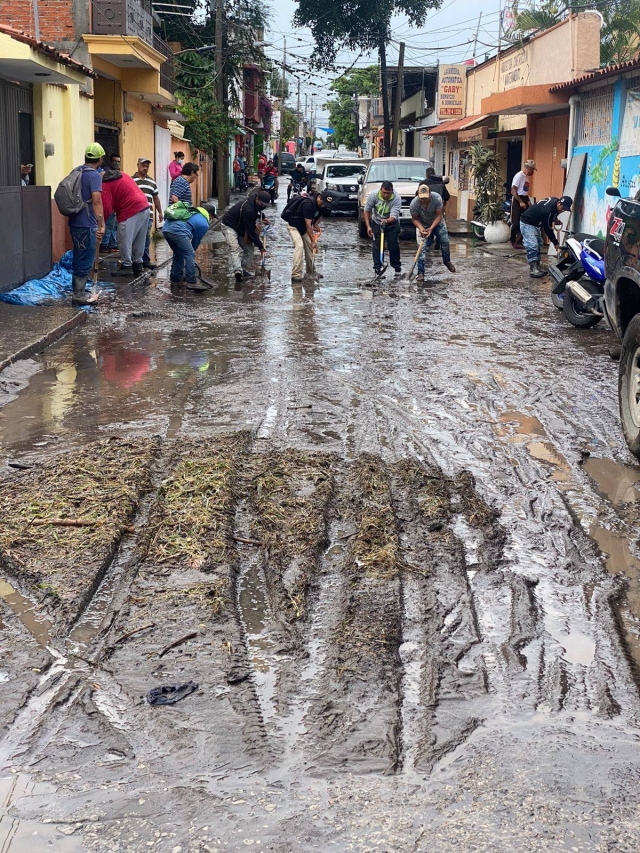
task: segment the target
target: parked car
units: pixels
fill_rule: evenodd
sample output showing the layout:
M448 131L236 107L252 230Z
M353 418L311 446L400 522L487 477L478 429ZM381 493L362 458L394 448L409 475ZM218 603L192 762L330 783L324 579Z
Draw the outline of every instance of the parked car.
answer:
M319 192L325 189L332 192L335 200L332 206L332 211L343 211L357 213L358 207L358 192L359 188L358 179L363 176L367 168L367 162L360 160L350 161L337 157L332 161L325 164L319 177L316 181L316 188Z
M620 413L623 431L628 447L634 455L640 458L640 198L622 199L617 188L607 188L607 195L619 197L609 219L605 244L605 268L606 278L604 300L604 310L608 321L614 331L622 341L619 369L618 389Z
M351 159L359 159L361 155L354 151L349 151L345 149L339 149L335 154L336 158L353 160Z
M296 163L295 158L293 155L285 151L286 152L282 152L282 174L290 174L294 171ZM274 156L274 164L277 168L279 160L279 155L277 152Z
M424 179L427 167L431 165L427 159L420 158L396 157L394 158L376 158L372 159L364 176L358 197L358 227L360 237L366 239L367 235L363 212L366 200L371 190L379 191L382 181L389 180L393 183L395 191L401 195L402 201L402 207L400 223L401 228L413 228L411 217L409 213L409 206L416 194L419 183Z

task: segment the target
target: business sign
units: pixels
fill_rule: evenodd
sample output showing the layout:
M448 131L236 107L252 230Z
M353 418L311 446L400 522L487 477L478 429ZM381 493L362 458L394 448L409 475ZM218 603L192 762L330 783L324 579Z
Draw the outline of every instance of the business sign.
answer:
M441 65L439 71L438 100L438 119L447 119L462 118L465 114L465 92L467 67L463 64L456 65Z
M520 86L528 85L529 73L529 48L526 46L508 55L500 64L500 69L502 88L502 92Z
M636 91L628 91L626 101L623 124L618 153L620 157L626 157L630 156L637 157L640 153L640 93Z

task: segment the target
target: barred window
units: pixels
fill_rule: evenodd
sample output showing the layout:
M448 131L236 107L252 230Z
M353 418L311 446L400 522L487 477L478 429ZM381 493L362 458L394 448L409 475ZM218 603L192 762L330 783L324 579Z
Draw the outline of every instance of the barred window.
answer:
M586 146L604 145L610 142L612 133L612 124L614 97L614 86L610 85L582 95L578 108L575 141L575 147Z

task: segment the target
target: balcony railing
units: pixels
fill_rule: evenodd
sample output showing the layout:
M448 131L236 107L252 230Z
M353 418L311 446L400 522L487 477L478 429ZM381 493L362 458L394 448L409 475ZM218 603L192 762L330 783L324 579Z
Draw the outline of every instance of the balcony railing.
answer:
M173 94L176 88L175 79L175 68L173 54L168 44L161 38L154 33L153 38L153 47L166 58L161 65L160 70L160 84L164 89Z

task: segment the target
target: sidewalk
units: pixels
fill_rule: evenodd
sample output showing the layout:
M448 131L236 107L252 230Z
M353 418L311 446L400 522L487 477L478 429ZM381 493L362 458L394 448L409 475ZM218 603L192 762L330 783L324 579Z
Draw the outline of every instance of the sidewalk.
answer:
M86 321L88 316L87 312L73 308L69 305L29 307L11 305L0 301L0 367L0 372L19 359L27 358L42 351L53 342L58 340L68 332Z

